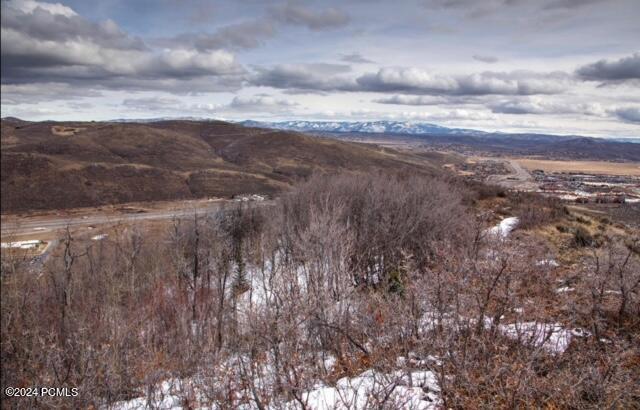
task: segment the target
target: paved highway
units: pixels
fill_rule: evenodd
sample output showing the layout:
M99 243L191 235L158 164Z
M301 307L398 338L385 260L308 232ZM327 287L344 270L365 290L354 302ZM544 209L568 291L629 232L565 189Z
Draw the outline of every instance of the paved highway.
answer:
M511 173L506 175L491 175L487 180L487 182L499 185L509 189L522 190L537 190L538 185L529 172L525 169L515 160L507 159L502 160L507 166L510 169Z
M21 218L3 217L1 229L2 236L23 236L31 234L38 234L56 231L70 227L94 226L127 222L151 220L171 219L175 217L184 217L193 216L195 212L202 214L220 211L225 205L230 206L233 202L214 202L212 203L188 204L186 207L167 210L154 210L138 213L115 213L103 214L97 213L81 216L42 216Z

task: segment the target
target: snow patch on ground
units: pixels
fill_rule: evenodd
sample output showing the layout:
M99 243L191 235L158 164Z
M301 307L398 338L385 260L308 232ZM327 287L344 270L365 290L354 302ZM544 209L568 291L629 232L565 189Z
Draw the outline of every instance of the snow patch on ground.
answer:
M573 337L588 337L592 334L585 329L577 328L569 329L558 323L543 323L533 321L529 322L517 322L509 324L500 324L496 326L497 331L507 337L534 348L540 348L552 354L560 354L566 351ZM475 326L478 320L461 317L456 318L449 315L444 315L440 318L433 312L427 312L422 316L420 326L420 332L427 333L434 330L439 325L446 327L466 328ZM494 323L491 318L485 317L483 327L488 330L492 328ZM525 311L521 308L517 308L513 310L520 314Z
M562 324L555 324L532 322L522 322L520 323L508 324L499 326L501 333L510 338L518 340L525 344L535 348L541 348L553 354L563 353L569 347L573 334L571 330L566 330Z
M515 229L519 222L519 217L510 217L503 219L500 223L493 227L488 230L488 235L504 239Z
M234 201L239 202L243 202L256 201L258 202L263 201L267 198L265 196L256 194L250 194L252 195L244 196L240 196L235 198Z
M431 371L415 371L406 373L399 371L389 374L380 373L373 370L368 370L353 378L343 378L337 381L335 387L329 386L321 386L302 394L302 401L306 403L307 408L315 410L353 409L354 410L380 408L385 405L390 408L403 409L421 410L435 409L440 405L439 388L436 377ZM303 408L299 403L290 402L286 408L291 409ZM386 402L377 401L386 398Z
M557 288L555 292L558 293L565 293L574 291L574 288L566 286L558 288Z
M35 248L39 246L39 245L43 243L41 240L27 240L25 241L2 242L1 245L2 248L9 248L30 249Z
M328 372L332 371L335 366L337 362L337 358L333 355L329 354L326 354L322 361L323 367Z
M188 407L183 407L184 402L185 384L176 379L162 381L158 387L149 397L141 397L126 401L119 402L108 408L111 410L130 410L154 408L160 410L176 410Z
M536 261L536 266L540 266L554 268L560 266L558 262L553 259L544 259L537 262Z

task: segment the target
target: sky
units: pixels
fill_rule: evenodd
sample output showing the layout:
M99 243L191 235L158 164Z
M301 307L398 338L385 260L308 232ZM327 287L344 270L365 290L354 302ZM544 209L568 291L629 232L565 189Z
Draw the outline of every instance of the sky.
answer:
M74 0L55 2L28 0L2 0L1 31L1 114L29 120L95 120L185 117L270 121L295 120L358 121L390 120L423 122L492 131L576 134L608 137L640 137L640 0L344 0L340 1L266 0Z

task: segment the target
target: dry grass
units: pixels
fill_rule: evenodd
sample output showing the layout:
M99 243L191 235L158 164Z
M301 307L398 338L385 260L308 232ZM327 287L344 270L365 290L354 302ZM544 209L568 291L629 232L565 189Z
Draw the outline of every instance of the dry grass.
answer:
M51 131L54 135L61 136L72 136L81 131L85 129L86 128L73 127L57 126L53 126L52 128L51 126Z
M640 176L640 164L636 163L618 163L602 161L560 161L522 158L524 159L515 159L518 163L528 170L540 169L546 172L570 172L577 173L581 172L593 174L625 175L634 176Z

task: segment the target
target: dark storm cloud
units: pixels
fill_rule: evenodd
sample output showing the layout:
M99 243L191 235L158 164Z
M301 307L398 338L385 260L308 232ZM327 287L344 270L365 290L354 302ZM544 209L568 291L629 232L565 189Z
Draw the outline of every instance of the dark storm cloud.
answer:
M605 59L581 67L576 70L577 75L586 80L609 82L608 81L640 80L640 52L636 52L630 56L611 61Z
M304 26L312 30L318 31L337 28L345 26L349 23L350 19L348 15L340 9L334 8L330 8L318 11L296 4L289 3L279 6L275 6L270 9L270 14L274 19L287 24Z

